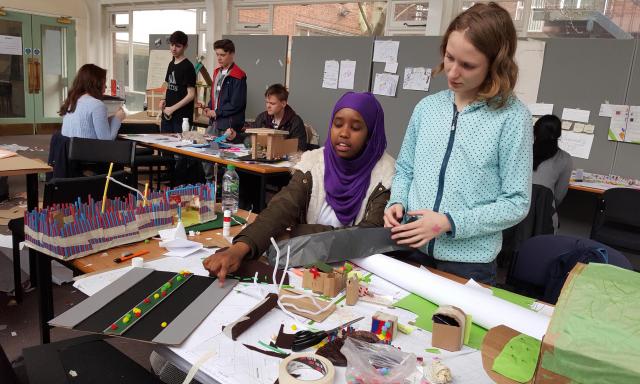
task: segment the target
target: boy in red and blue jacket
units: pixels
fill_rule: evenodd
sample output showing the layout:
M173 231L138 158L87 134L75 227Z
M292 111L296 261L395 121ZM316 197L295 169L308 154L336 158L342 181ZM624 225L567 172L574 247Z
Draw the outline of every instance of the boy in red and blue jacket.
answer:
M209 117L209 126L207 133L216 136L226 134L228 142L239 143L243 141L243 129L245 121L245 111L247 99L247 92L246 73L234 63L235 49L234 43L228 39L215 41L214 45L218 66L214 71L211 99L208 106L204 111L205 115Z

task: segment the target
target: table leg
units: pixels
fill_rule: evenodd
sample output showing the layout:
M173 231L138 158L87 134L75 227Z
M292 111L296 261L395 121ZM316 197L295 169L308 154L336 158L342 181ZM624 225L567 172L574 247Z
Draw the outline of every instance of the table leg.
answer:
M262 211L262 210L266 208L266 182L267 176L264 174L260 174L259 177L259 199L256 203L256 207L257 207L256 213L258 213Z
M50 329L47 322L53 318L53 303L51 279L51 261L49 257L34 250L30 250L30 252L35 252L36 254L37 275L38 307L40 331L40 339L42 344L50 343Z

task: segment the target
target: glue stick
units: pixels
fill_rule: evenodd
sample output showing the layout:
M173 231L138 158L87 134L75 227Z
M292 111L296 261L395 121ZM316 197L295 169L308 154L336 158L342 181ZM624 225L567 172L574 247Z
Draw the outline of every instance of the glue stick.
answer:
M230 236L231 218L231 211L229 210L224 210L223 225L223 237L225 237L225 238Z

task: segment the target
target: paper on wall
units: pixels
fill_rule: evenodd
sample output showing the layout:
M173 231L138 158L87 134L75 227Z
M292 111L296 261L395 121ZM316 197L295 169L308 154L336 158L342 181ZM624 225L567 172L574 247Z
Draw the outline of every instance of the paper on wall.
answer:
M550 318L493 296L427 271L422 270L406 263L386 256L379 254L360 259L351 260L357 265L379 277L391 282L408 291L418 295L437 304L445 304L457 306L473 317L474 322L488 329L499 325L504 324L518 331L541 340L547 329Z
M322 88L337 89L338 85L339 71L340 63L336 60L325 60Z
M612 117L613 112L614 108L621 107L622 107L622 105L618 105L606 103L600 105L599 116L602 117Z
M611 117L609 129L608 138L611 141L625 141L625 138L627 126L627 119L629 112L629 106L625 105L612 105L610 108L611 113Z
M374 43L374 48L373 61L376 62L385 62L383 63L392 62L397 63L398 52L399 48L399 41L387 40L376 40Z
M517 47L515 55L515 60L518 65L519 72L518 76L518 80L515 86L514 92L519 99L526 104L536 103L539 87L544 59L545 47L545 42L536 40L527 40L525 41L518 41Z
M386 73L377 73L375 79L373 93L379 95L390 96L392 97L396 95L397 85L400 76Z
M533 104L528 104L528 107L530 111L533 116L540 116L553 114L553 108L554 104L542 103L531 103Z
M403 88L409 90L425 91L425 92L429 90L430 81L431 77L431 69L423 67L406 67L404 71Z
M573 122L569 121L562 121L561 124L562 129L565 130L571 130L572 128Z
M592 134L578 133L571 131L564 131L562 134L558 142L559 147L574 157L585 159L589 158L590 153L594 137Z
M0 35L0 54L9 55L22 55L22 37L16 36Z
M584 127L584 133L593 134L594 134L595 128L596 127L592 124L585 124Z
M629 111L627 122L627 129L626 134L625 141L631 143L640 144L640 106L630 106Z
M585 124L576 122L573 126L573 131L577 133L581 133L585 130L584 129Z
M154 89L162 87L164 83L168 65L171 61L173 59L169 50L156 50L154 49L149 51L149 59L146 89Z
M350 60L343 60L340 62L339 79L338 84L338 88L343 89L350 89L350 90L354 89L355 74L356 66L356 61Z
M589 110L585 110L569 108L563 108L562 120L567 120L585 123L589 123L589 118L590 112Z
M394 73L397 73L398 63L396 62L386 62L385 65L384 72L396 74Z

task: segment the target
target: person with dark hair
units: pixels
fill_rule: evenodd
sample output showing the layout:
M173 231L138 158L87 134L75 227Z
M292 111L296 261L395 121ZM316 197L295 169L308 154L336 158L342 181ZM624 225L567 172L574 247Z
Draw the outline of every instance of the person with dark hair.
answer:
M572 156L558 147L558 141L562 132L561 125L561 121L557 116L551 115L546 115L539 118L534 125L533 164L533 170L532 183L545 186L553 192L556 209L565 197L568 190L573 165ZM554 227L557 231L558 223L557 213L554 212L553 217Z
M305 151L307 148L307 135L303 120L291 107L288 103L289 92L283 84L273 84L265 91L265 100L266 110L257 116L252 126L255 128L269 128L287 131L289 132L288 139L298 139L298 151Z
M227 38L214 42L214 48L218 65L213 74L213 84L210 103L203 111L210 119L209 127L206 133L218 135L227 134L227 141L238 143L243 142L242 131L245 121L245 112L247 100L247 75L234 61L235 55L235 47L232 41Z
M122 121L127 116L121 107L114 116L108 117L107 107L102 100L106 87L106 70L93 64L85 64L79 69L66 99L62 105L58 113L63 119L61 132L63 136L108 140L113 140L117 135Z
M269 246L271 237L286 235L292 237L352 226L371 227L382 226L384 209L390 194L389 190L394 172L394 160L385 150L387 144L384 126L384 113L380 104L371 93L346 92L337 102L333 109L329 126L329 133L324 147L315 150L304 152L299 163L294 167L293 175L289 184L276 194L252 224L248 226L233 239L233 245L227 249L203 260L204 267L223 282L227 274L238 270L244 258L257 259Z
M188 118L190 127L193 119L194 106L196 75L194 66L184 54L188 44L188 37L183 31L176 31L169 37L170 49L173 58L168 66L165 78L167 85L165 99L161 100L160 105L163 116L161 124L161 132L177 133L182 131L182 123L184 118Z
M234 61L235 55L235 44L228 39L214 41L214 48L218 65L213 74L213 83L210 101L203 111L205 116L209 117L209 123L206 134L217 136L225 135L228 142L237 143L242 143L244 139L243 131L245 122L245 112L247 101L247 75ZM208 162L203 162L203 167L206 179L210 181L213 177L213 165Z
M477 3L456 17L450 24L442 40L440 50L442 61L436 72L446 73L448 89L426 97L417 104L411 117L397 162L391 197L385 213L385 226L391 227L392 237L397 243L418 249L417 258L441 270L489 284L495 284L497 266L495 260L501 248L502 240L501 231L519 222L527 215L531 198L532 135L531 115L527 108L513 93L519 70L514 58L517 42L516 32L510 13L495 3Z

